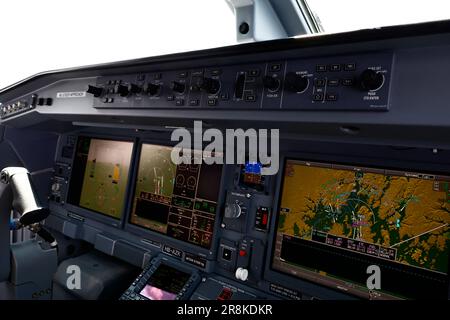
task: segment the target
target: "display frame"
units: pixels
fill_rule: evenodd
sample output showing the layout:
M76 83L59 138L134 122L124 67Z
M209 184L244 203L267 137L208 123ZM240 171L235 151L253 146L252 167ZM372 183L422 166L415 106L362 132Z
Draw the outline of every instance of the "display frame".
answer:
M216 253L218 249L219 232L221 219L220 214L223 210L223 205L225 198L223 191L226 185L226 175L229 170L226 164L223 164L221 173L215 218L213 235L210 248L209 249L196 244L176 239L171 237L166 234L134 224L130 221L132 213L136 182L139 168L139 161L141 156L142 146L146 144L172 148L177 144L170 144L163 140L141 139L136 147L135 161L133 169L132 176L130 183L130 192L127 205L127 211L124 222L124 231L129 232L141 238L145 243L153 246L163 251L165 246L184 252L178 257L166 251L166 253L180 259L185 259L185 253L197 255L208 260L215 258Z
M283 191L284 174L288 160L314 162L323 162L332 164L395 170L409 172L420 173L439 174L450 176L450 166L442 163L419 161L402 160L397 157L393 158L389 158L384 155L378 158L370 157L366 155L355 155L351 156L335 154L300 152L286 152L280 156L280 167L277 176L274 197L274 204L273 213L270 219L269 237L268 240L263 277L269 284L280 285L285 288L293 291L310 298L329 299L361 299L361 296L349 293L342 289L335 287L327 286L304 278L294 276L277 269L273 268L273 258L274 259L279 213ZM448 296L443 298L450 298L450 254L447 274Z
M128 205L129 201L132 176L134 169L138 142L138 138L134 137L119 135L111 135L87 132L80 132L76 134L75 148L77 148L81 137L85 137L93 139L127 142L132 142L132 149L124 198L124 205L119 219L104 213L92 210L88 208L73 204L68 202L72 179L72 172L76 158L76 149L75 149L70 162L71 172L67 182L68 186L68 190L64 200L64 207L68 212L73 213L87 219L91 219L119 229L123 228L124 223L129 209Z

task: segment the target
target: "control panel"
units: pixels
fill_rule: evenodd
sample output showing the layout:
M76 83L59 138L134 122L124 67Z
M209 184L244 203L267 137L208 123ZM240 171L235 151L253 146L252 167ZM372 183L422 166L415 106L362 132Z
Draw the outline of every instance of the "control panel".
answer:
M4 105L0 102L0 119L4 119L13 116L35 109L38 106L52 106L53 102L53 98L49 97L40 97L36 94L32 94L31 96L22 98L12 102Z
M168 257L160 256L151 261L149 265L145 267L143 271L135 280L120 298L120 300L185 300L190 297L200 281L200 274L196 269L187 267L180 264Z
M103 133L84 133L63 135L60 140L53 179L49 192L50 207L54 214L66 221L59 225L49 220L49 226L76 237L95 231L95 237L87 238L98 249L126 260L131 259L139 264L153 258L122 296L121 300L238 299L261 299L268 296L293 299L308 299L312 297L359 297L371 299L396 299L406 297L422 297L434 287L433 296L442 297L447 289L448 271L445 263L447 245L445 239L449 224L414 224L414 228L408 228L405 219L435 219L432 207L448 201L450 175L420 173L429 170L438 172L445 169L426 164L413 171L383 169L390 160L377 165L365 166L342 160L335 162L352 146L323 144L320 150L333 150L334 156L311 153L307 157L298 152L287 156L277 176L261 175L263 165L257 162L223 166L202 163L198 165L170 164L171 146L156 144L146 136L140 136L134 131L120 138ZM383 284L389 291L370 292L364 285L367 265L377 265L392 283ZM397 237L397 232L407 232L411 238L428 231L433 229L434 237L416 242L404 242ZM422 249L425 255L436 251L436 259L425 264L410 253L423 245L430 245L429 250ZM414 279L421 288L413 291L405 285ZM312 150L311 144L294 145L296 150ZM414 195L415 188L427 195L427 201L420 201L421 196ZM395 156L396 151L385 147L380 154ZM377 234L383 234L383 241L392 241L390 246L378 241ZM398 203L402 204L402 215L394 213ZM381 216L379 210L391 210L391 215ZM130 205L125 208L127 183ZM190 186L183 183L190 178L197 180ZM386 196L393 196L395 201L381 201ZM449 160L444 155L438 160L444 163ZM396 189L404 190L404 195L396 195ZM136 175L127 181L131 169ZM417 153L427 159L425 150ZM345 294L338 295L340 288L345 288ZM353 162L369 161L359 157ZM311 157L324 160L302 160ZM138 151L133 159L133 148ZM111 227L106 230L102 222ZM331 258L336 264L329 264Z
M95 97L94 104L95 108L192 108L263 109L325 110L363 110L386 111L389 107L389 86L392 69L393 54L389 53L370 53L356 56L349 55L292 60L274 61L262 63L239 65L207 66L203 68L176 70L158 70L153 72L103 77L99 77L95 84L88 85L87 93Z

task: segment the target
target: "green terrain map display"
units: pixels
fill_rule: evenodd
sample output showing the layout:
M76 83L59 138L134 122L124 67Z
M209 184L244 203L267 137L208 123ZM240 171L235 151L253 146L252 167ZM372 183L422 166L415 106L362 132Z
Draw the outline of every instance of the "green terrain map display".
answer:
M396 249L396 262L444 273L448 272L448 252L450 245L450 195L448 182L426 179L366 172L359 170L336 169L308 166L298 161L287 160L280 209L278 232L311 241L313 231L319 231L329 234Z
M80 206L111 216L116 218L120 218L124 207L129 168L132 153L133 143L129 142L115 141L95 139L91 139L90 142L80 199Z

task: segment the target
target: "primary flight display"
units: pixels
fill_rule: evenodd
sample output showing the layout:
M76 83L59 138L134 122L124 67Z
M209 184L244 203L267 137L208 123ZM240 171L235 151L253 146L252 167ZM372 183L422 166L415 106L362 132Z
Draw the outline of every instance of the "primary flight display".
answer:
M75 205L115 218L120 219L125 205L125 199L133 148L133 142L129 141L110 140L87 137L79 137L73 164L73 169L70 184L68 199L69 203Z

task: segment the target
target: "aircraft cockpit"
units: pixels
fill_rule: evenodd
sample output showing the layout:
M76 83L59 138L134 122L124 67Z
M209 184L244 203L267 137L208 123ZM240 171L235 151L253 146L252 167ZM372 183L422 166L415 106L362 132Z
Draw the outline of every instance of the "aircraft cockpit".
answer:
M355 1L287 1L257 0L173 1L193 20L203 15L212 22L220 11L229 40L200 46L201 35L221 34L206 24L188 39L198 50L159 53L157 47L171 44L177 37L154 35L159 24L149 21L149 29L141 28L137 16L132 19L139 27L124 31L130 38L125 41L97 41L97 45L112 54L139 47L149 50L148 59L131 56L125 60L47 71L34 60L38 75L25 63L28 79L7 70L7 65L19 64L21 56L0 62L7 80L0 79L0 144L0 300L140 300L218 300L224 303L236 300L274 301L281 300L358 300L449 299L450 197L450 110L448 102L450 63L450 21L438 16L447 12L430 0L430 16L414 3L409 4L423 20L402 21L392 3L385 21L379 14L371 16L359 30L343 17ZM108 29L102 21L87 36L61 38L43 46L58 68L58 46L77 46L93 55L97 48L83 48L83 37L101 39ZM169 19L179 29L189 22L170 15L165 3L154 3L157 19ZM2 51L16 56L6 40ZM107 62L110 56L99 52L97 59ZM355 4L355 15L368 14L358 11L361 5Z

